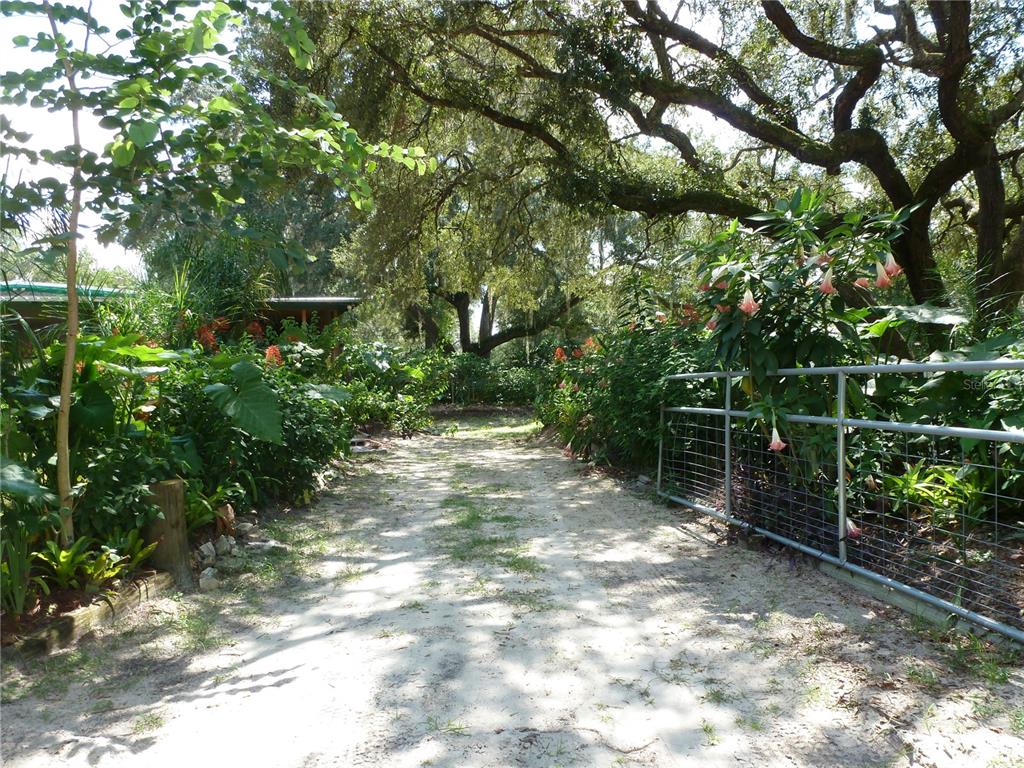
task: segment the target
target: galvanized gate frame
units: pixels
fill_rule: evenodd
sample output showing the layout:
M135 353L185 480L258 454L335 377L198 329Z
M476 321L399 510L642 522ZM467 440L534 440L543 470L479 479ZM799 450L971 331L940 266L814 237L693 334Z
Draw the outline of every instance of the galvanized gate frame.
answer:
M732 381L751 374L747 370L675 374L665 377L666 381L725 379L724 408L661 406L657 484L658 495L686 507L747 529L918 600L1024 644L1024 631L848 561L846 537L847 525L847 480L845 471L837 471L837 523L838 557L735 517L733 513L732 420L752 417L751 412L732 409ZM805 415L789 415L784 418L789 422L835 426L837 466L846 467L846 433L848 429L862 428L914 434L1024 444L1024 432L944 426L847 418L847 378L852 375L893 374L921 374L951 372L983 373L1002 370L1024 371L1024 360L997 359L985 361L961 361L780 369L771 376L834 376L836 381L835 416ZM723 419L723 437L725 490L723 511L668 492L663 489L665 417L667 413L719 416Z

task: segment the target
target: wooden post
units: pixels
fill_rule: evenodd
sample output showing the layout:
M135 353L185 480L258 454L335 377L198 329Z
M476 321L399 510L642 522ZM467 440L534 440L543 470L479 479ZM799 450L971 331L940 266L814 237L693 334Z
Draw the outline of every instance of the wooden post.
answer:
M191 590L195 585L194 576L191 565L185 516L184 485L182 479L173 479L150 484L154 503L160 508L163 517L155 520L149 525L144 533L147 542L159 542L149 561L153 567L170 573L178 587Z

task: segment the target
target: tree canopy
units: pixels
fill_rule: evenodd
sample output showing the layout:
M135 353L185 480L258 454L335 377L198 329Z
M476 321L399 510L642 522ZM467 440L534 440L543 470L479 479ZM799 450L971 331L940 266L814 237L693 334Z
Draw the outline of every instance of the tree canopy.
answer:
M1020 4L919 3L827 4L652 2L605 0L571 3L547 2L471 2L334 4L319 9L337 61L359 62L349 70L352 83L373 83L373 94L405 99L405 120L413 125L437 111L471 115L491 122L524 140L523 153L534 159L561 200L578 206L611 206L655 217L700 213L747 219L800 182L844 190L847 206L879 210L915 207L894 247L916 301L946 303L952 286L963 284L982 312L1004 314L1017 305L1024 290L1024 204L1020 159L1024 151L1020 121L1024 98L1024 7Z

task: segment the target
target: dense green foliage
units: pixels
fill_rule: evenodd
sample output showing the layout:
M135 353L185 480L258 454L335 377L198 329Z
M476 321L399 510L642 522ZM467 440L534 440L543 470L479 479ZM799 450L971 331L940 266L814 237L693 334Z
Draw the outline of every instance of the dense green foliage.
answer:
M287 321L279 328L266 327L258 320L233 323L220 316L203 321L201 295L188 311L195 327L188 345L173 352L158 345L182 338L184 328L156 321L148 338L138 334L83 337L78 341L71 421L76 540L65 549L57 542L57 517L53 508L54 466L55 381L63 353L62 344L45 345L12 318L4 321L2 408L4 582L2 610L15 616L36 608L38 599L57 599L67 590L97 591L131 575L153 549L142 544L142 530L160 512L152 502L149 485L178 476L187 482L187 519L193 532L216 521L217 509L227 502L242 508L278 501L289 504L308 502L334 459L346 453L355 428L392 429L406 436L430 422L426 408L447 390L448 361L438 356L361 342L337 321L323 329ZM139 294L128 293L104 306L102 323L128 318L139 304ZM158 307L173 306L168 296L151 287L145 300Z
M546 423L556 425L560 436L574 455L632 467L648 468L655 463L660 430L658 408L651 405L662 402L666 387L665 376L682 371L708 368L712 363L705 338L688 324L673 325L653 319L649 325L636 322L608 334L588 338L581 343L557 347L537 404L538 416ZM701 395L695 392L695 401L700 402Z

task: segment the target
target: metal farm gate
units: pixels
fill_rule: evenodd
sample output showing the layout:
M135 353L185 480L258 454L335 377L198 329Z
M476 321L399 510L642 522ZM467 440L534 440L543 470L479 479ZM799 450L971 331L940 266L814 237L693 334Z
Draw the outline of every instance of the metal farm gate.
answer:
M961 371L968 386L982 386L981 376L996 371L1024 371L1024 360L985 361L782 369L773 377L799 377L801 385L814 385L830 404L829 413L780 416L788 443L783 450L771 450L764 423L749 411L733 409L737 383L748 371L689 373L668 376L667 402L663 405L657 488L659 495L692 509L743 527L1024 643L1024 430L1000 430L850 418L848 407L849 381L870 382L883 375L929 377ZM715 400L715 407L690 407L673 404L673 382L687 382Z

